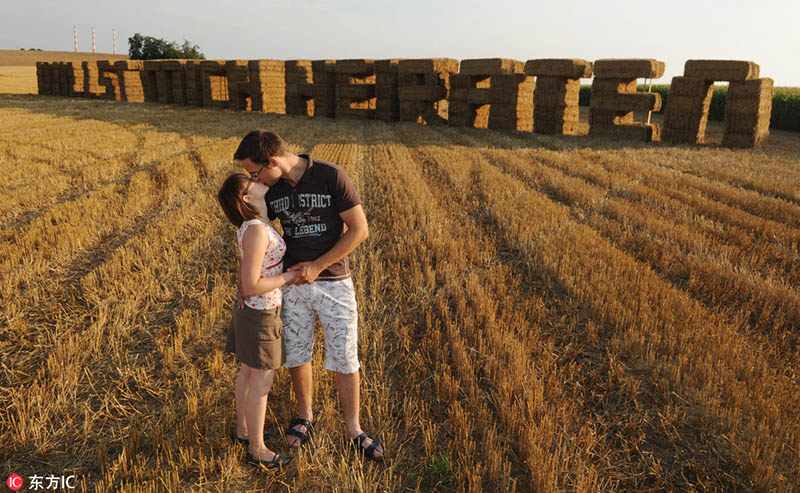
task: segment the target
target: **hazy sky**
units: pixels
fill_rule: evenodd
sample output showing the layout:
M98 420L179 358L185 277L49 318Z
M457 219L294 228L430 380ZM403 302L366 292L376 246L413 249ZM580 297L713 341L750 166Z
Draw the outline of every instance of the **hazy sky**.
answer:
M207 0L139 0L123 2L91 0L31 0L23 2L4 0L0 21L0 49L36 48L71 51L73 47L73 24L79 28L79 51L91 51L91 26L95 25L98 52L112 52L112 27L117 31L118 53L127 53L127 38L137 32L181 43L185 39L198 45L207 58L230 59L405 58L444 57L460 59L498 57L526 60L537 58L655 58L666 62L666 75L656 83L668 83L671 76L681 74L686 59L699 58L754 60L761 65L761 76L774 78L776 85L800 86L800 0L658 1L594 1L582 0L543 2L525 1L430 0L362 1L348 0L236 1L226 3Z

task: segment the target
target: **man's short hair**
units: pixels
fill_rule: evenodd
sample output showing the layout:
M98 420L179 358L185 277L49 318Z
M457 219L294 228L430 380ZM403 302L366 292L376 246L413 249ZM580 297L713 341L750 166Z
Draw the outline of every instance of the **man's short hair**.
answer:
M274 132L262 130L253 130L246 135L240 143L234 155L234 160L241 161L239 160L249 159L255 163L265 165L267 164L270 157L285 155L284 142L278 134Z

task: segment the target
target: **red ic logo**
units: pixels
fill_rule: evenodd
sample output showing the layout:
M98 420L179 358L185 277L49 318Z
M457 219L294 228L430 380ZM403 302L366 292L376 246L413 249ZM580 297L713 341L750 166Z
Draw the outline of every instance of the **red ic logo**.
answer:
M21 489L23 485L23 478L16 474L11 474L8 478L7 482L7 486L13 491L17 491Z

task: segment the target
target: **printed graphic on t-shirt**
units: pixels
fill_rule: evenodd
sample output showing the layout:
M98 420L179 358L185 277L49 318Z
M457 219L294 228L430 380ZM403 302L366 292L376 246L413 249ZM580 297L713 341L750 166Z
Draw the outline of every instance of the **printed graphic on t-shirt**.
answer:
M331 194L305 193L300 194L285 196L270 201L269 205L281 221L285 237L296 239L306 237L319 237L328 230L328 226L319 214L314 212L320 209L330 208L333 204Z

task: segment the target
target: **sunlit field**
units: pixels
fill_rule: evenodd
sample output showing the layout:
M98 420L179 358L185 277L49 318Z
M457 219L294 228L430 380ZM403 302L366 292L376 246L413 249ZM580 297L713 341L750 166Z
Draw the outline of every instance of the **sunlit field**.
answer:
M78 491L533 491L732 490L797 491L800 480L800 134L775 131L764 149L732 150L714 146L620 143L601 139L221 111L6 94L0 97L0 390L0 455L6 474L75 474ZM277 130L294 150L343 165L361 192L371 236L350 256L359 301L363 428L383 438L389 459L381 466L349 453L332 377L324 373L320 330L314 359L316 434L288 471L277 475L246 465L242 446L232 444L235 359L223 351L238 262L233 228L225 221L213 196L226 175L239 170L231 158L241 137L254 127ZM288 454L281 432L295 414L287 370L278 372L267 412L268 446Z

